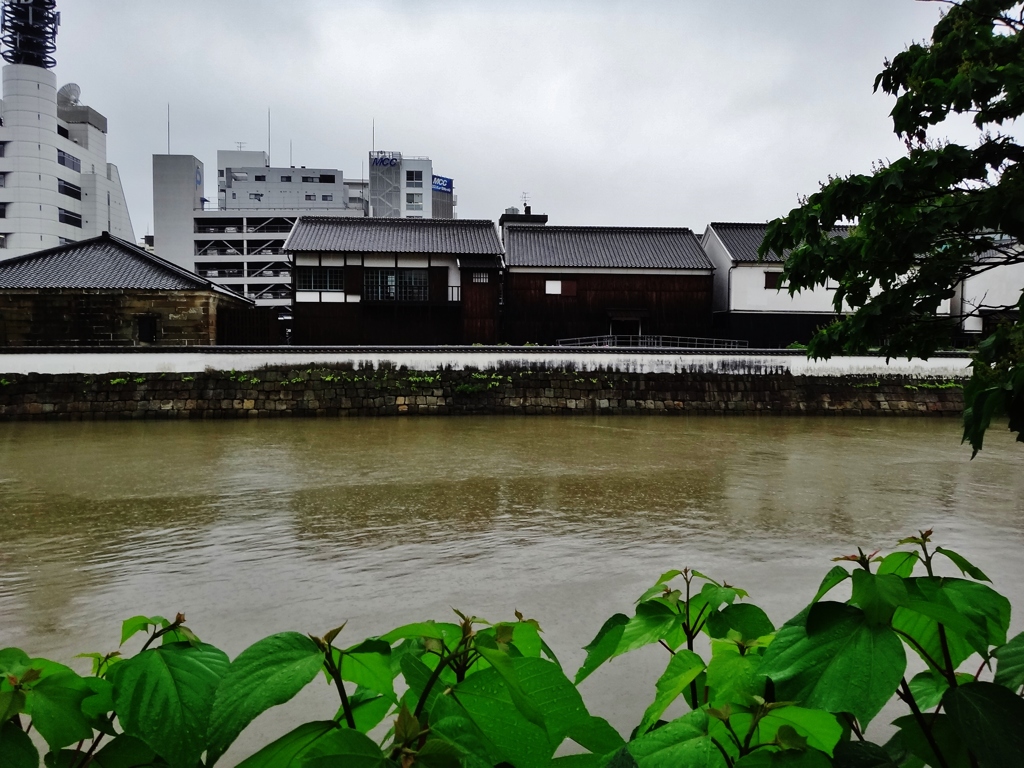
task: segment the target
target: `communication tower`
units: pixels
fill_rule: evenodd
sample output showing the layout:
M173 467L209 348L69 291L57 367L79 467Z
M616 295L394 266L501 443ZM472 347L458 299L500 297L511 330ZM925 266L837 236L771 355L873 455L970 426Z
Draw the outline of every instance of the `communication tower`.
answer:
M60 23L60 14L56 9L56 0L4 0L0 20L0 37L5 47L2 54L4 60L12 64L25 64L48 69L54 68L56 64L55 58L57 29Z

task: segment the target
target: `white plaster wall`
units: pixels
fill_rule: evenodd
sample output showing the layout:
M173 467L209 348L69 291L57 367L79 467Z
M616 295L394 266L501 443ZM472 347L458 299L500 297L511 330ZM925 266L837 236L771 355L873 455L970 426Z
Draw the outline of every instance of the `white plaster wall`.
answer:
M833 305L834 291L819 287L813 290L800 292L794 296L790 296L787 289L766 289L764 272L769 271L782 272L781 265L756 264L750 265L745 264L732 269L730 311L786 312L799 313L831 313L835 311Z
M207 370L251 371L270 366L334 366L343 364L406 367L412 370L431 371L446 368L462 370L470 367L484 370L502 366L544 365L551 368L574 368L581 371L600 371L611 370L642 373L729 373L733 374L786 373L798 376L898 375L949 379L968 377L970 361L968 357L895 360L864 356L836 357L829 360L813 360L804 356L754 352L735 354L697 352L692 354L582 351L553 352L518 348L499 351L430 350L393 352L368 350L251 352L209 351L50 354L26 352L0 354L0 373L17 374L39 373L50 374L72 373L101 374L122 372L157 373L186 373Z
M1002 265L971 277L966 280L960 290L962 304L959 311L965 315L980 308L1004 307L1014 305L1021 300L1021 294L1024 289L1024 263L1017 264ZM963 329L967 332L981 332L983 326L982 317L969 317L964 320Z
M703 248L714 266L713 299L712 308L713 312L723 312L729 310L729 292L730 270L732 266L732 261L724 245L709 224L701 241Z

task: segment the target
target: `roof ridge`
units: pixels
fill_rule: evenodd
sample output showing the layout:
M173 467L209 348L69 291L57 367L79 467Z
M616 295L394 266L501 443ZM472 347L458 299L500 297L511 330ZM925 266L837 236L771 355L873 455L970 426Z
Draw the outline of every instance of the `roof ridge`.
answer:
M656 226L652 227L636 226L612 226L590 225L549 225L539 226L535 225L510 223L507 227L509 230L546 232L555 231L591 231L614 232L665 232L694 233L690 227L676 227Z
M495 221L484 219L412 218L394 217L361 217L302 214L298 219L310 222L335 222L383 225L388 224L407 224L413 226L426 226L430 225L437 226L464 225L493 226Z

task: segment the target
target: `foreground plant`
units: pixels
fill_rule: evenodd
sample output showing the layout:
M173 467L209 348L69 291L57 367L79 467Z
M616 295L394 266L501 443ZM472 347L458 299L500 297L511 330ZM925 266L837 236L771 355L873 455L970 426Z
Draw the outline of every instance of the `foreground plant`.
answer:
M259 640L232 660L184 627L185 618L135 617L123 622L121 646L141 631L149 635L138 654L82 654L93 662L90 677L15 649L0 650L0 767L36 768L41 760L31 730L47 745L47 768L212 767L258 714L288 701L322 674L338 694L338 710L290 731L239 764L244 768L453 767L667 768L874 767L997 768L1024 765L1024 633L1007 642L1011 605L988 585L985 574L956 552L931 545L931 530L899 542L915 548L881 557L859 553L838 559L807 607L779 628L740 589L688 569L669 571L639 597L633 617L618 613L603 624L571 682L532 619L493 623L457 612L457 622L415 622L344 648L342 626L315 637L288 631ZM669 659L650 703L627 741L603 719L589 713L576 686L606 662L650 644L663 648ZM868 741L867 728L893 696L906 704L908 713L894 721L897 732L884 746ZM907 679L907 648L922 660L926 670ZM953 566L967 578L937 576L940 561ZM851 597L844 601L824 599L847 581ZM672 706L690 708L681 718L662 719Z

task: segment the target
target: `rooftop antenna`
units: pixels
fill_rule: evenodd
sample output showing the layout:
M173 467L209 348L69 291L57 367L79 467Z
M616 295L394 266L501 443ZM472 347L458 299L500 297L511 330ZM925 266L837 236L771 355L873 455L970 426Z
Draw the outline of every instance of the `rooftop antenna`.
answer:
M267 161L267 167L271 166L270 160L271 158L271 110L268 106L268 138Z
M238 151L242 151L247 143L248 142L242 141L237 141L233 143L235 143Z
M375 119L376 118L372 119L371 136L371 150L375 152Z
M293 167L293 163L292 148L293 144L291 138L289 141L289 166Z
M530 199L529 193L524 191L521 195L521 200L523 204L524 208L529 205Z
M0 37L5 46L1 57L10 64L24 64L52 70L55 66L56 38L61 19L60 14L56 9L56 0L8 0L3 4L0 28Z

